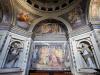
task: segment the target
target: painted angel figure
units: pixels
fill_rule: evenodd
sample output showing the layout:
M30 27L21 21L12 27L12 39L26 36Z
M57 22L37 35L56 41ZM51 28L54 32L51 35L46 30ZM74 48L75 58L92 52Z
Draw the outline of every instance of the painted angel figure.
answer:
M92 68L96 68L96 64L92 50L88 47L90 46L84 43L81 43L81 48L80 53L84 60L87 65L87 67Z
M39 64L46 65L48 64L49 58L49 52L48 47L42 47L40 50L40 59L39 57L40 61L39 59Z
M52 66L53 66L57 67L62 66L63 60L63 53L61 49L59 48L53 48L50 56L50 60L49 64Z
M33 57L33 62L36 63L37 63L37 62L39 58L38 47L36 47L34 53L33 51L32 59Z
M20 42L13 42L10 47L6 60L4 67L7 68L13 68L18 66L18 61L20 54L22 48Z

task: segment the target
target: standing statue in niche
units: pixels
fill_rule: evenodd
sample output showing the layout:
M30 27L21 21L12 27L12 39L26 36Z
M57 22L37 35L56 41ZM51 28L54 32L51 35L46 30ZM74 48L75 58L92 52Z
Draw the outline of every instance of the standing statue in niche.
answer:
M18 61L22 47L21 48L21 43L16 41L16 42L11 43L11 44L7 57L4 67L7 68L11 68L18 67Z
M92 68L96 68L96 64L92 50L90 45L89 45L85 43L81 43L81 48L80 53L84 60L87 65L87 67Z

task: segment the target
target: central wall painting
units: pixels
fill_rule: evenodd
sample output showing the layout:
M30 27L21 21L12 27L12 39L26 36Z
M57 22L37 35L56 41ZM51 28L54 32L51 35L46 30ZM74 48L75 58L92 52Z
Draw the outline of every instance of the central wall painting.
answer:
M65 57L65 45L67 44L63 43L60 42L61 43L57 42L36 42L34 46L34 49L32 57L32 61L30 62L32 62L31 67L31 69L36 70L64 70L66 69L65 66L66 68L65 64L65 60L66 62ZM69 62L69 60L66 61Z
M35 32L37 34L44 34L55 33L55 34L59 33L63 33L64 31L61 26L57 23L41 23L40 25L36 27Z

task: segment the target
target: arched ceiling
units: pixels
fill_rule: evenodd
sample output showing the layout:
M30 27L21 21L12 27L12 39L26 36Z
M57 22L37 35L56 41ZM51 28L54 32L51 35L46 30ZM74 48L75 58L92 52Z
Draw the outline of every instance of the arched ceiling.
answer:
M36 0L43 3L58 3L60 1L65 1L63 0Z
M82 0L76 0L78 1L74 0L13 0L15 4L15 5L20 7L20 6L28 11L29 11L34 14L41 16L47 16L45 17L50 16L48 17L55 16L59 16L65 13L66 13L74 8L75 8L75 6L79 4L81 1Z
M63 9L66 7L67 7L75 1L77 0L27 0L27 1L30 5L31 3L33 7L39 10L51 12L51 11L55 11Z
M74 29L80 26L85 25L85 18L86 18L85 16L86 12L85 14L86 9L85 11L86 7L86 0L13 0L17 9L23 9L23 11L26 10L32 18L31 22L32 24L35 20L36 22L36 19L42 17L47 18L51 18L60 17L67 21L68 21L68 22L72 27ZM76 23L79 22L78 24ZM19 10L18 12L20 12Z

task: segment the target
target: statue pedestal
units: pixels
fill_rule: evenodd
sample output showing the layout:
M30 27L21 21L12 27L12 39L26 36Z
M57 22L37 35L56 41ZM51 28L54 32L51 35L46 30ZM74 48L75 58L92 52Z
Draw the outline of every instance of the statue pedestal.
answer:
M81 68L80 67L79 72L84 73L95 73L98 72L94 69L90 68Z
M23 72L21 68L11 68L9 69L0 69L0 75L22 75L22 71Z

